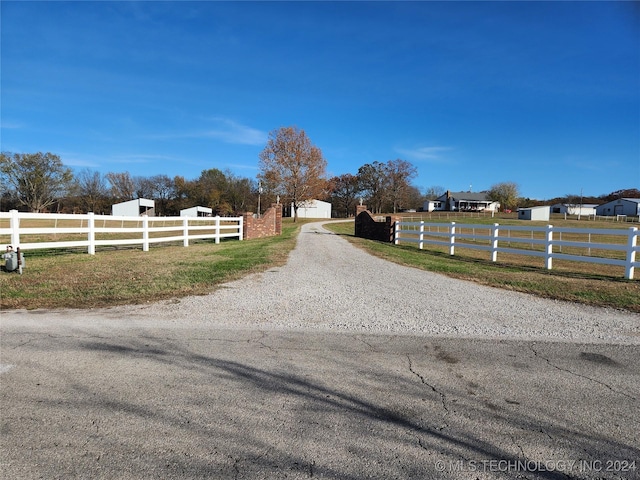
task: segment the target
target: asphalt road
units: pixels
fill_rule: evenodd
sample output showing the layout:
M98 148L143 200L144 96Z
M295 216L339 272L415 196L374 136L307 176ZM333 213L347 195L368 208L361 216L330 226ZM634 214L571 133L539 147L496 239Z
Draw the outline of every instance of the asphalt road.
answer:
M57 478L333 478L337 479L392 478L639 478L640 440L640 360L637 346L593 345L336 333L138 326L135 321L114 326L108 322L49 322L45 314L25 327L14 321L2 323L0 473L6 479Z
M134 310L118 309L82 312L1 312L0 321L0 479L193 479L318 478L341 479L483 479L506 478L547 479L640 478L640 346L636 343L579 342L568 339L460 338L426 334L373 334L344 330L224 325L208 321L185 321L167 316L138 315Z

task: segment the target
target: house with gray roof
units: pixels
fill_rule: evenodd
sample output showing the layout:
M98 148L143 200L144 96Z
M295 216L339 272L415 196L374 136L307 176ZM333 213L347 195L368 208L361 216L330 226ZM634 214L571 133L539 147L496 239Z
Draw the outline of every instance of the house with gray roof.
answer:
M452 192L447 189L447 192L436 199L424 202L423 210L426 211L498 211L500 207L500 203L488 199L486 192Z

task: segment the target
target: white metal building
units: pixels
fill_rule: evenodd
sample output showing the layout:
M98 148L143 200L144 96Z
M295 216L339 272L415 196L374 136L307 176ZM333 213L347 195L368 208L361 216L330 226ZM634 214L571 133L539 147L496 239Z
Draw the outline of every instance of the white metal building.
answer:
M318 200L313 200L303 203L298 209L297 214L299 218L331 218L331 203ZM294 209L292 203L291 210L291 217L295 216L294 215Z
M588 216L596 214L596 204L562 204L558 203L551 206L551 213L558 214L577 215L581 215Z
M155 202L152 200L140 198L137 199L112 205L112 215L117 216L126 216L137 217L145 215L150 216L155 216Z
M549 221L550 217L550 210L551 210L549 206L537 206L539 207L521 208L518 209L518 219L522 220L543 221Z
M640 216L640 199L636 198L622 198L597 206L596 209L596 214L600 216L614 216L619 215L634 216Z
M180 216L197 217L206 217L212 215L212 208L200 206L196 206L180 210Z

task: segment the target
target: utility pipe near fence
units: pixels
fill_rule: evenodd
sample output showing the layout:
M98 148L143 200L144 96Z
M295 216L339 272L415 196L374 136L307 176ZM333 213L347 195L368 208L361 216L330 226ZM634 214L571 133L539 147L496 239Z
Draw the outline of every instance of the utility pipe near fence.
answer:
M96 246L141 244L144 251L148 251L150 243L160 243L180 241L188 248L190 241L198 239L214 239L217 244L223 238L236 238L243 240L243 217L147 217L130 217L88 214L69 214L25 213L12 210L8 212L0 212L0 220L9 218L9 228L0 228L0 235L10 236L12 246L23 250L86 247L89 254L95 254ZM31 235L50 235L75 234L86 235L86 240L70 241L48 241L24 243L23 238ZM54 221L54 227L21 226L21 220ZM139 238L113 239L96 239L96 234L124 234L136 234ZM80 227L58 227L58 220L79 221ZM118 221L121 227L107 227L106 222ZM125 227L125 222L136 222L136 227ZM96 220L102 220L102 227L96 227ZM175 235L165 236L154 236L154 234L171 234ZM172 222L173 226L166 226L167 221ZM161 221L164 226L154 226Z
M449 247L449 255L455 255L455 247L490 251L492 261L496 263L498 252L545 258L545 269L552 269L553 259L621 266L625 268L625 278L633 280L635 267L640 267L640 262L636 261L636 255L639 250L638 243L638 227L626 229L587 229L546 226L542 227L515 226L494 224L485 228L491 232L487 235L476 234L476 229L482 229L476 224L459 224L452 222L448 224L436 223L398 221L395 226L394 241L396 245L403 242L418 243L419 248L423 249L425 245L435 245ZM591 243L591 235L607 235L621 238L625 243ZM618 251L624 253L625 260L591 255L594 250ZM564 241L561 236L572 234L588 234L589 242ZM562 253L562 247L571 247L587 249L590 256ZM528 244L532 247L539 246L540 250L529 250L510 246L517 243ZM514 236L511 232L531 231L531 236L523 237ZM533 232L540 232L543 238L533 238ZM508 242L509 247L501 247L499 242ZM464 229L471 229L473 233L462 233ZM558 247L561 252L554 252L554 247ZM446 231L440 232L440 227L446 227ZM463 240L472 241L475 243L464 243ZM436 231L432 231L430 227L436 227ZM506 232L506 236L500 234ZM425 231L426 226L429 231Z

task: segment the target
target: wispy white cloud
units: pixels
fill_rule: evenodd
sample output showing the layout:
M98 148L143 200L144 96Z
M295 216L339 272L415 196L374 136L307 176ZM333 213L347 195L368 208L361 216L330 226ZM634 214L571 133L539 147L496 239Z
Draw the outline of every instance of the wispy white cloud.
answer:
M209 124L207 127L187 132L151 135L149 138L161 140L165 140L181 138L207 138L216 139L226 143L248 145L263 145L267 142L268 135L266 132L241 124L233 120L222 117L209 117L204 120Z
M0 128L5 129L20 129L25 127L24 123L19 122L2 120L0 124Z
M231 169L234 170L246 170L255 171L259 170L257 165L239 164L227 164L226 167Z
M215 124L213 129L206 130L203 136L219 139L227 143L253 145L262 145L266 143L267 139L267 133L257 129L240 124L230 119L219 117L209 119Z
M175 157L165 155L143 154L122 154L101 156L91 155L82 155L75 153L61 153L60 155L65 165L74 168L80 168L99 169L107 165L132 165L157 164L168 161L178 161Z
M439 146L432 146L430 147L421 147L410 149L400 148L396 148L396 152L406 157L411 160L423 161L436 163L446 161L445 153L453 150L453 147Z

